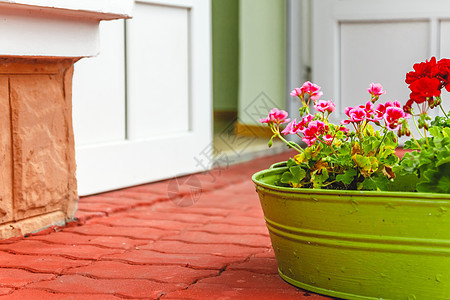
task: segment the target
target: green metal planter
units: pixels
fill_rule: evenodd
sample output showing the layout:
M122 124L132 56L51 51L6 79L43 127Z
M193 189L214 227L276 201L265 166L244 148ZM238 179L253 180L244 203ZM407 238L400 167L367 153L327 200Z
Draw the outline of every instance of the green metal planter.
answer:
M270 169L261 171L253 175L253 180L256 185L278 265L279 273L282 278L293 285L313 292L346 299L425 299L429 300L450 299L450 194L440 194L395 192L319 190L277 187L273 184L287 168L277 163Z

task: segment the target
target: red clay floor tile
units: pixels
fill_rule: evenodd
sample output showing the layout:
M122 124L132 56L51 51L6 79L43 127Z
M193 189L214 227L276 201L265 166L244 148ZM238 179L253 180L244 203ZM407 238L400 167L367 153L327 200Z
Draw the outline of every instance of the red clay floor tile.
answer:
M54 279L56 275L52 274L39 273L35 273L28 271L20 269L7 268L0 268L0 287L4 288L9 287L15 288L24 286L33 282L35 282Z
M201 184L200 188L193 191L190 187L173 188L174 180L168 180L81 198L76 216L77 221L64 228L55 227L27 237L0 241L0 298L5 299L139 299L306 299L310 300L331 299L298 289L286 283L278 276L276 262L257 195L250 178L253 173L275 162L285 160L292 153L284 153L225 168L192 175ZM174 179L186 183L188 177Z

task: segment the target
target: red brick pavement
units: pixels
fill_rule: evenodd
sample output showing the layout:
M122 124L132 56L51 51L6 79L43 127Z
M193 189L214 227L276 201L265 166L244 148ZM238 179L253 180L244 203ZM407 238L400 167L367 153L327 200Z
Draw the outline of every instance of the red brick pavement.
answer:
M63 228L54 227L26 237L0 241L0 298L14 299L218 299L330 299L298 289L283 281L277 274L277 268L258 198L250 178L253 173L288 157L289 152L276 156L261 158L224 169L151 184L80 198L77 216L78 220ZM200 182L201 190L194 188Z

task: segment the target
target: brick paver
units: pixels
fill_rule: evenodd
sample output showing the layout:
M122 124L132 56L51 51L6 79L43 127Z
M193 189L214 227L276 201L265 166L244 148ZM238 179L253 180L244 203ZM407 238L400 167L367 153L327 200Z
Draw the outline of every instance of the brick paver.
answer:
M256 171L267 168L272 163L286 159L291 153L283 154L259 159L220 170L179 178L81 198L79 202L76 221L63 228L55 227L25 237L0 241L0 298L5 299L303 299L316 300L329 298L304 291L287 284L278 276L277 267L257 195L250 177Z

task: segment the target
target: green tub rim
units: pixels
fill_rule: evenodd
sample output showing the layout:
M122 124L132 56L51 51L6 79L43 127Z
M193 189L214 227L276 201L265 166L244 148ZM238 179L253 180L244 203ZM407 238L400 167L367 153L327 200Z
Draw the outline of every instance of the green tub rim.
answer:
M422 200L426 199L435 200L450 200L450 194L436 193L407 192L399 191L369 191L347 190L316 189L302 188L281 187L261 181L262 177L269 175L273 176L273 175L287 171L288 167L280 167L279 163L275 163L270 168L255 173L252 177L252 181L257 185L266 189L279 192L293 194L297 194L301 193L323 195L355 195L381 197L389 196L407 198L414 198Z

